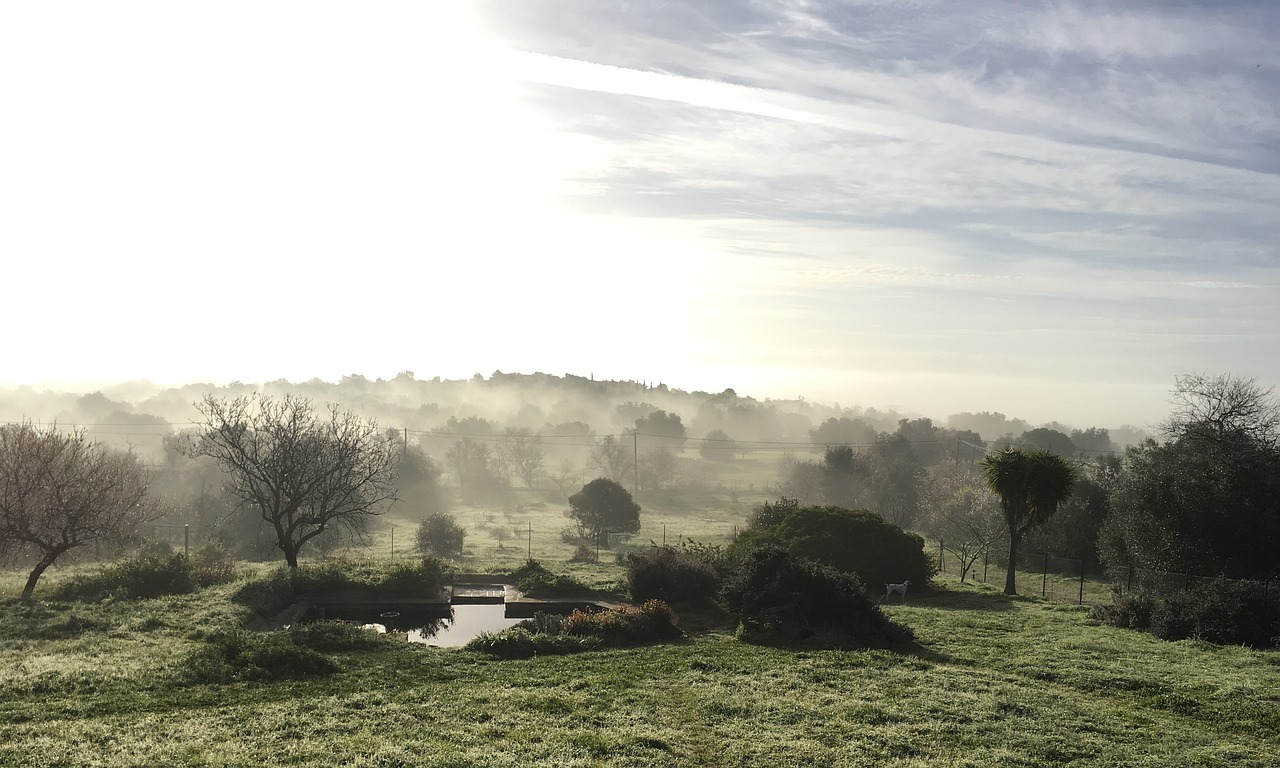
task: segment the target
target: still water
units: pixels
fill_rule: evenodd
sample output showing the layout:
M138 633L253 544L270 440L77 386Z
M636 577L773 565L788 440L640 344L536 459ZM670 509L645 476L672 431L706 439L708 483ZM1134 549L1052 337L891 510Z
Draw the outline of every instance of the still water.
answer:
M521 618L507 618L505 606L500 604L470 604L452 605L451 616L406 622L399 617L388 617L365 625L383 631L406 631L408 641L442 647L462 646L480 633L500 631L518 624Z

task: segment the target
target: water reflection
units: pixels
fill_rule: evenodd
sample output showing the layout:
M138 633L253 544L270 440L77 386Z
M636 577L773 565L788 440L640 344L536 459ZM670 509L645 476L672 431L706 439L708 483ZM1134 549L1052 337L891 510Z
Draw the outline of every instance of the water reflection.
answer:
M443 647L454 647L463 645L482 632L495 632L514 626L520 622L520 618L507 618L505 606L501 604L477 604L473 605L454 605L449 618L440 620L438 625L421 627L409 631L407 637L408 641Z
M521 618L507 618L504 604L464 604L452 606L447 615L386 611L373 615L367 612L357 620L362 620L364 627L382 633L405 633L408 641L442 647L454 647L463 645L482 632L495 632L514 626L520 622ZM328 610L328 618L340 618L335 610Z

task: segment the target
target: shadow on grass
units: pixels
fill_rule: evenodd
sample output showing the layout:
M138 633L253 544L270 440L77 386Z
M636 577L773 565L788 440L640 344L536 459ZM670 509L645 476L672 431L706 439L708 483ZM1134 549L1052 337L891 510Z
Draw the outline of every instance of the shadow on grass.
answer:
M917 593L912 601L905 604L909 607L923 607L946 610L1008 611L1014 609L1018 603L1028 602L1029 598L1021 596L1008 596L996 591L971 589L957 590L936 586L927 592ZM881 603L882 607L894 607L897 603Z

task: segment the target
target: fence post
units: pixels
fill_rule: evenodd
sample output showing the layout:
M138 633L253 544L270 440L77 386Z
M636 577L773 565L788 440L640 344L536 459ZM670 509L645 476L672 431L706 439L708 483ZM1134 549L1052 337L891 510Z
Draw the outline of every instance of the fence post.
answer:
M989 551L988 547L984 546L983 553L983 583L986 584L987 582L988 556Z
M184 524L184 556L189 557L189 524Z
M940 538L939 543L938 569L939 573L944 573L944 540Z
M1047 596L1047 575L1049 554L1044 552L1044 561L1042 575L1042 597Z
M1082 558L1080 561L1080 573L1079 590L1078 605L1083 605L1083 595L1085 576L1085 562Z

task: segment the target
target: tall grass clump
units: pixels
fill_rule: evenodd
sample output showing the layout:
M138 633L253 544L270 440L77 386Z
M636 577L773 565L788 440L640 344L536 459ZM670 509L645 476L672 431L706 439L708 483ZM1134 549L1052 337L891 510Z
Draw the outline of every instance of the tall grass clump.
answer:
M362 600L389 597L432 597L452 578L452 572L443 562L432 556L425 556L419 563L391 562L334 561L316 564L306 563L293 570L282 566L263 577L249 582L240 587L231 598L234 602L249 608L260 616L275 615L296 601L346 595Z
M200 588L228 582L235 578L235 563L226 552L215 545L207 545L190 557L170 551L152 550L135 557L112 564L92 573L78 575L56 586L51 592L53 599L86 602L96 602L111 597L121 599L147 599L168 595L189 594Z
M286 632L255 633L236 628L214 632L206 638L203 645L187 657L184 666L184 679L192 683L226 683L238 681L266 681L310 677L330 674L338 670L337 664L317 650L298 643L293 635Z

